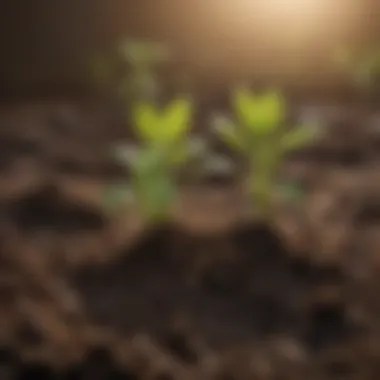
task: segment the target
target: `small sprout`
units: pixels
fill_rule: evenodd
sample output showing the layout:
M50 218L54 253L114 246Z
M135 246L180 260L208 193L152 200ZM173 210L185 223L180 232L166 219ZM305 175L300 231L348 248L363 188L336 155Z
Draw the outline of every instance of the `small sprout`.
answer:
M129 64L132 72L130 74L121 85L121 92L134 98L151 99L157 96L159 89L159 81L156 75L156 71L157 66L163 63L168 62L171 57L170 52L163 44L142 40L128 40L119 47L119 54L125 62Z
M135 39L130 39L125 42L119 47L119 52L128 62L132 64L143 65L152 65L160 63L165 62L170 59L170 53L168 49L163 45L155 42Z
M272 214L274 189L276 182L277 171L284 158L285 154L311 143L316 138L316 129L308 126L301 126L288 130L284 128L286 113L286 103L279 92L268 92L263 95L256 95L243 88L237 90L234 96L234 108L237 118L236 123L228 119L218 120L216 127L217 132L222 140L233 149L246 157L249 169L248 178L248 185L252 199L256 205L260 214L264 218L270 218Z
M160 110L151 103L141 101L135 104L133 111L133 119L137 134L143 145L138 150L134 149L129 152L118 151L117 156L131 166L132 172L131 187L134 199L137 203L142 216L150 223L160 222L170 218L172 204L177 194L177 188L176 183L178 171L192 156L193 147L187 137L192 116L192 104L188 99L182 98L172 101L164 110Z
M355 55L353 52L346 49L339 49L334 56L334 60L340 69L341 68L350 75L354 83L358 86L364 89L370 89L374 81L380 74L380 51L376 49L374 50L370 50L362 54Z

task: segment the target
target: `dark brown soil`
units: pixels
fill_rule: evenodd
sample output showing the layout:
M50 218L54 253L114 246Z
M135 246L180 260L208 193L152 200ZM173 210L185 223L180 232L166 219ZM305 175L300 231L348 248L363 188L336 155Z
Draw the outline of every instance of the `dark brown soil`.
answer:
M109 159L109 148L124 135L122 120L94 105L73 105L62 102L3 106L0 115L0 308L0 379L126 379L130 380L211 379L219 380L238 379L288 380L301 379L377 379L380 374L380 324L379 279L380 187L378 142L380 134L376 131L375 116L338 107L333 118L326 107L317 112L329 120L326 137L315 146L291 157L284 167L282 177L299 181L308 193L299 204L284 204L276 210L275 223L271 226L245 220L247 202L236 179L223 182L208 181L184 187L173 223L154 229L144 229L135 213L107 214L101 207L103 189L124 172Z

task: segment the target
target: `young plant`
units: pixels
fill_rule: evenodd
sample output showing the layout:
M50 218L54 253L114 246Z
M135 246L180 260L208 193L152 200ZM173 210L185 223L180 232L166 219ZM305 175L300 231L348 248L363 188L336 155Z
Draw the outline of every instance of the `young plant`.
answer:
M272 217L273 204L278 170L284 159L285 154L302 147L311 142L315 137L315 129L304 126L298 126L290 130L285 129L286 105L284 100L278 92L268 92L263 95L256 95L244 88L239 88L234 95L234 109L237 119L237 123L226 120L217 126L217 132L226 144L246 157L248 166L248 188L253 202L262 218L268 219Z
M126 100L137 99L151 99L157 96L160 86L159 79L156 72L157 67L162 64L169 62L170 57L169 50L162 44L150 41L134 39L129 39L124 41L114 50L93 55L88 63L88 74L94 86L104 89L111 89Z
M349 74L355 84L360 88L364 90L371 90L375 80L380 77L380 51L377 49L372 49L360 54L354 54L353 52L346 49L339 49L334 56L334 59L339 68L344 69L347 74Z
M150 102L144 101L137 102L133 110L133 119L137 135L143 144L132 153L126 149L118 152L119 157L124 157L124 162L132 167L131 193L124 190L126 198L131 195L130 201L137 202L138 207L144 219L150 224L159 223L171 218L171 206L177 194L177 177L179 169L192 157L192 142L187 138L192 118L192 103L184 98L173 100L165 109L160 110Z
M131 95L133 99L153 99L158 95L159 89L159 80L156 73L156 70L158 66L169 61L170 57L170 52L164 45L153 41L137 40L132 39L124 42L119 48L119 55L130 68L130 75L125 76L125 83L121 83L122 91L128 90L127 96Z

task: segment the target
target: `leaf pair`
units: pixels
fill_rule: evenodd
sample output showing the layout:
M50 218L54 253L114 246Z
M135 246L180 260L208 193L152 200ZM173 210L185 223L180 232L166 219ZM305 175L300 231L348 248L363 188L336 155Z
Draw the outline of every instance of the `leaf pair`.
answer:
M257 96L245 89L240 89L235 94L234 102L239 124L237 125L228 118L219 118L214 121L215 128L220 137L232 148L239 151L246 151L247 154L254 154L253 149L260 149L256 145L265 143L274 152L276 145L286 152L299 148L313 141L316 136L316 131L314 127L310 126L300 126L281 135L281 134L275 136L272 134L282 128L286 113L286 106L284 100L280 94L276 92L270 92L261 96Z
M152 103L142 102L136 104L133 110L133 115L134 123L138 136L144 141L152 145L166 145L176 143L184 138L190 127L190 122L192 111L192 105L190 101L186 99L178 99L169 104L164 110L158 110Z
M144 65L156 64L168 60L170 55L168 50L163 44L155 43L150 41L138 40L132 40L127 41L120 46L119 50L122 56L131 64Z
M269 92L263 95L256 95L246 89L243 88L236 91L234 99L234 108L238 119L241 124L255 134L267 134L273 132L283 123L286 113L286 108L284 100L278 92Z

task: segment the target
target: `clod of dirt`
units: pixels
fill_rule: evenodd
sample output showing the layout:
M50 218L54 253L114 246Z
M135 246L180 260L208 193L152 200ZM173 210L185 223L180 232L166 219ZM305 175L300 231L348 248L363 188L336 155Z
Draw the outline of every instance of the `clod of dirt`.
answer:
M155 260L161 260L169 257L171 245L174 244L175 240L180 238L183 233L184 232L173 223L165 223L148 228L137 238L134 244L129 251L129 256L139 258L148 257Z
M368 153L369 143L366 132L365 134L359 126L361 126L367 121L369 114L361 110L353 110L350 112L343 113L331 121L330 131L327 137L328 143L327 145L331 148L331 151L334 162L343 166L356 166L367 162L370 157Z
M250 261L262 265L266 263L273 266L275 264L283 263L287 260L288 254L284 245L279 236L271 226L264 223L250 222L245 222L236 226L236 227L231 234L231 238L236 246L236 251L247 258Z
M128 251L121 254L120 260L103 266L88 267L75 274L74 281L79 291L88 303L89 310L101 324L110 324L130 334L148 328L150 332L164 329L169 323L165 320L170 317L169 307L175 305L176 299L181 300L181 296L186 291L183 287L184 278L181 274L181 267L177 265L176 249L182 249L174 244L181 234L176 226L164 225L145 231L136 241ZM116 314L115 309L120 309Z
M368 199L363 200L359 206L354 216L354 223L359 227L363 227L373 225L380 224L380 199L370 199L366 198Z
M7 209L10 218L20 228L27 231L33 231L41 229L51 229L63 232L76 232L86 230L100 230L104 227L105 223L103 216L96 211L84 206L64 198L54 186L45 186L10 203Z
M42 145L37 141L29 140L18 137L13 138L6 136L0 136L0 170L4 170L11 166L15 159L19 159L21 157L40 157L44 152Z
M196 348L192 346L191 342L189 337L184 334L180 332L173 332L167 334L167 336L162 339L159 343L167 350L178 360L183 363L190 364L196 364L199 360Z
M308 267L309 268L305 269L307 276L305 279L306 283L307 283L314 287L319 286L344 286L346 278L343 268L337 265L331 264L315 264L309 263Z
M0 150L2 155L10 154L11 153L16 157L21 155L25 155L29 156L34 155L40 153L41 145L38 141L30 140L23 138L17 137L11 138L13 137L2 136L0 139Z
M11 380L15 379L18 374L20 368L21 362L20 358L11 348L7 347L0 347L0 378L6 380Z
M78 131L81 127L79 116L76 112L76 110L69 107L58 109L53 112L48 119L48 123L51 127L54 132L58 135L64 136L71 135L78 135Z
M332 360L332 361L326 364L325 369L327 376L331 376L335 378L344 379L348 378L351 375L355 373L355 369L352 362L350 362L339 360Z
M16 340L23 345L31 347L39 346L44 342L44 338L38 326L35 326L30 320L24 319L20 324L16 332Z
M153 380L175 380L176 378L176 376L170 373L165 373L167 372L159 374L153 378L155 379Z
M336 303L332 304L328 304L315 306L311 313L310 320L310 327L306 337L307 346L312 350L318 351L327 347L335 343L343 343L350 335L350 325L347 320L345 305L341 303Z
M41 380L53 380L58 379L57 375L52 367L47 364L43 363L23 363L20 368L19 375L17 378L19 380L32 380L36 379Z

